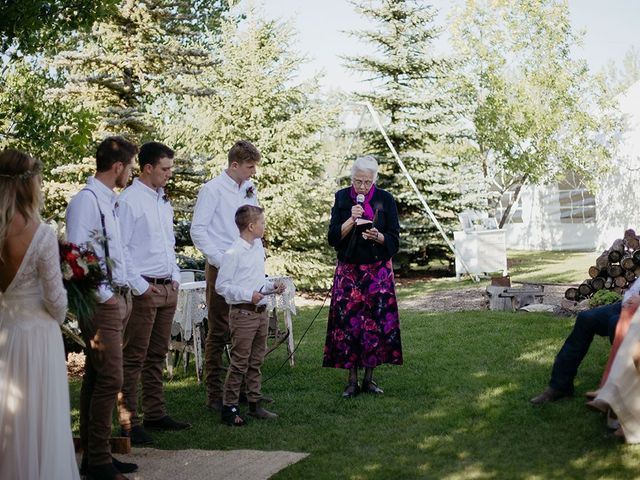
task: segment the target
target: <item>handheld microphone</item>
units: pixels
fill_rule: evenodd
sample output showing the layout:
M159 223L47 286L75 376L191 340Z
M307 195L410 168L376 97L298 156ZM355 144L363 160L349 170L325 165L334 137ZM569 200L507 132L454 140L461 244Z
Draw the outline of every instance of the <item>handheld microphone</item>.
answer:
M356 198L356 200L357 204L362 205L364 203L365 199L365 195L363 194L358 194Z

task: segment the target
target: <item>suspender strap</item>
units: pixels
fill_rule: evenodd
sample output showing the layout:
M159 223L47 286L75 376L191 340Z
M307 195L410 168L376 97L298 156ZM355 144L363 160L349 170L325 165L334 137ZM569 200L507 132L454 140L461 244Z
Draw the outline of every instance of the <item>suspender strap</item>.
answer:
M88 191L93 195L96 200L96 204L100 214L100 218L102 227L103 239L102 243L105 254L105 263L107 272L107 276L110 284L113 284L113 280L111 267L111 263L108 244L107 233L105 223L105 217L100 207L98 198L96 194L91 189L85 188L80 191Z

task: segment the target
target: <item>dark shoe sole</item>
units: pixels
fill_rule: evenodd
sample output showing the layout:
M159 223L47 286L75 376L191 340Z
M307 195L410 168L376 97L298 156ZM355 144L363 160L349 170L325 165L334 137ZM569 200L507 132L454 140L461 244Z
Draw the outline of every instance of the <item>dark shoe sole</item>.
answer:
M166 427L160 426L146 425L145 423L144 427L146 430L159 432L163 431L167 432L176 431L181 431L188 430L192 428L192 424L187 424L186 426L176 427Z

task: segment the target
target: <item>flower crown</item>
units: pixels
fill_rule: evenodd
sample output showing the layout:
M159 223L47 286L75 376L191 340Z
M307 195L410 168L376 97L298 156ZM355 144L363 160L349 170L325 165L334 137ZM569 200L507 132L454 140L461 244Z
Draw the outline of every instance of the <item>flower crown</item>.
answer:
M37 166L30 170L27 170L21 173L17 173L9 174L0 173L0 178L17 179L23 180L34 177L40 173L40 169Z

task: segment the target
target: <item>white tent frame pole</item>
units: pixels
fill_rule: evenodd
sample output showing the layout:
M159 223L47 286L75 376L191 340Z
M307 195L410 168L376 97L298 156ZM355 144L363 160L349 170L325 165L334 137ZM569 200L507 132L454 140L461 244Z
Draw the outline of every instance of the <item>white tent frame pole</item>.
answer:
M471 273L466 263L453 244L449 239L421 193L401 159L394 146L390 140L383 126L377 113L369 101L361 102L366 106L378 128L385 140L389 148L401 169L423 206L428 215L438 230L440 234L461 264L469 276L476 282L480 281L478 276Z

